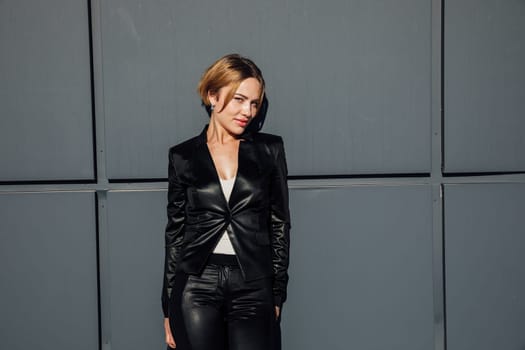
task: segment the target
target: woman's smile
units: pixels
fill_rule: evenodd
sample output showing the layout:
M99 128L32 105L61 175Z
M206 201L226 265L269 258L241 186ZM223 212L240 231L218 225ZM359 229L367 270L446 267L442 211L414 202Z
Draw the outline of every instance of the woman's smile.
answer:
M235 118L234 120L240 127L245 128L248 124L250 120L251 119L247 119Z

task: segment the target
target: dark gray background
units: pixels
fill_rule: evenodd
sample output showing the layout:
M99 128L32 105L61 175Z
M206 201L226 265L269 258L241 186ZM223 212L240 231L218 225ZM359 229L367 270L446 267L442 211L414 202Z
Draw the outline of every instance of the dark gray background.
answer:
M402 186L364 186L358 187L292 190L291 203L295 225L291 253L293 263L290 270L289 300L283 314L284 349L404 349L408 350L433 349L432 248L432 204L430 187L423 185ZM377 219L371 221L370 213L374 213Z
M39 192L35 193L0 193L0 274L1 286L0 311L0 344L3 349L25 349L29 348L58 349L95 349L98 342L97 271L95 196L93 192Z
M89 22L86 1L66 1L62 0L40 1L2 0L0 4L0 77L0 181L45 180L85 180L94 178L90 81Z
M204 1L178 2L159 2L155 5L146 5L141 1L120 0L102 3L104 90L109 178L165 177L165 150L168 145L192 136L207 119L195 93L197 82L203 70L221 55L232 52L241 52L254 58L265 73L271 107L268 116L267 131L281 133L286 140L291 175L430 172L430 42L431 22L430 1L406 0L390 3L379 1L335 1L327 4L316 1L289 2L286 9L280 1L228 1L209 9Z
M521 1L487 1L464 0L446 2L445 11L445 41L444 54L445 118L444 122L445 148L445 168L447 172L476 172L525 171L525 138L523 134L525 127L525 115L523 105L525 98L525 70L522 65L525 60L525 28L524 21L525 3Z
M0 348L89 349L164 349L160 303L168 147L198 133L207 121L195 91L201 72L219 56L234 51L250 56L261 66L267 80L270 107L264 131L283 135L291 179L292 237L289 300L283 309L283 349L318 349L483 350L524 348L525 300L524 260L522 256L525 171L525 111L522 102L525 97L525 1L474 0L328 1L226 1L52 0L0 0L0 331Z
M523 249L525 245L525 200L525 183L519 184L478 184L446 185L445 228L446 281L448 340L449 349L522 349L525 343L524 325L525 305L522 298L525 294L525 269Z

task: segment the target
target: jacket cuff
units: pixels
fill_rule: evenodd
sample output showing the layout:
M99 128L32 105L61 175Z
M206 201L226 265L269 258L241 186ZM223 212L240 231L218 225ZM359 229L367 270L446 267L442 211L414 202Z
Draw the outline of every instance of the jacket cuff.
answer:
M168 318L169 309L168 304L168 299L164 294L161 299L162 306L162 310L164 317L164 318Z
M169 309L169 302L168 291L163 286L162 291L162 295L160 299L162 306L162 314L164 315L164 319L168 317Z
M282 306L284 302L284 298L282 296L278 295L274 295L274 306L276 306L280 308L282 308Z

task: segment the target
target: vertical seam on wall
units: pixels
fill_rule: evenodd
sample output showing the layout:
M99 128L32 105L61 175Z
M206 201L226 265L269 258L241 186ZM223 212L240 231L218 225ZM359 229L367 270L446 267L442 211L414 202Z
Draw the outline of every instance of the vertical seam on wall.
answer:
M444 338L445 330L444 300L443 295L444 286L443 267L444 258L443 255L443 220L442 216L443 210L443 191L442 184L433 184L432 189L432 276L433 321L434 339L433 350L443 350L445 342Z
M440 184L442 196L441 200L442 204L441 213L442 237L442 253L441 251L442 259L442 270L443 282L442 286L443 304L443 339L444 349L447 350L447 324L446 291L446 261L445 257L446 253L446 249L445 244L446 240L445 233L445 189L443 184Z
M102 49L102 25L101 0L89 0L91 15L91 30L92 40L91 44L92 74L93 112L95 121L94 126L95 126L94 133L96 135L95 156L97 164L97 184L107 185L107 168L106 155L105 132L105 120L104 99Z
M440 77L440 98L441 96L440 103L441 139L441 147L440 160L441 166L440 168L441 176L442 178L445 166L445 114L444 110L445 100L445 78L444 51L445 47L444 43L445 37L445 31L444 27L445 21L445 0L441 0L441 4L440 22L441 26L440 30L441 38L440 53L441 59L440 64L441 68ZM444 350L447 350L447 337L446 292L445 257L445 220L444 216L445 210L445 196L443 183L440 183L441 219L441 255L442 269L441 278L442 313L442 331L442 344Z
M93 177L96 183L98 180L98 173L97 169L98 165L97 158L97 148L96 125L95 96L94 78L93 51L92 15L91 10L91 0L87 0L88 20L88 27L89 49L90 78L91 111L92 127L92 137L93 173L94 171Z
M441 133L440 137L441 141L440 154L440 173L441 181L439 185L440 193L440 203L441 205L440 216L441 252L441 261L442 265L441 278L441 293L442 301L441 308L442 318L441 322L442 328L442 349L447 350L447 337L446 292L445 257L445 220L444 216L445 212L445 189L442 182L445 165L445 114L444 110L445 102L445 73L444 52L445 46L444 42L445 38L445 0L440 0L440 59L440 115L440 125Z
M98 183L97 139L96 126L97 126L96 119L96 107L95 90L94 67L93 38L93 20L91 8L91 0L87 0L86 2L88 17L88 29L89 47L90 81L91 108L92 130L92 145L93 167L93 176L95 183ZM102 350L102 341L101 314L102 310L101 306L100 253L100 241L99 236L100 228L99 211L98 206L99 199L98 192L95 192L95 222L96 252L96 263L97 315L97 337L98 349Z
M101 310L100 317L100 321L99 325L101 330L100 334L101 340L101 350L111 350L111 312L110 308L111 298L110 299L111 293L110 283L111 279L109 261L109 244L108 223L107 190L97 191L98 202L97 200L99 227L98 231L99 243L99 257L98 262L100 266L100 306Z
M440 92L441 98L440 106L441 124L441 173L443 173L445 168L445 104L445 42L445 0L441 0L441 64L441 90Z
M100 248L99 230L100 226L99 221L99 211L98 207L99 203L99 198L98 192L95 192L95 220L96 228L95 232L96 240L96 263L97 279L96 277L97 285L97 299L98 325L97 329L98 333L98 349L101 350L102 348L102 340L101 317L101 296L100 273Z
M102 17L100 0L87 0L89 20L90 55L92 108L94 153L93 153L95 164L95 176L97 187L96 195L97 245L97 285L99 315L98 322L98 330L99 350L109 350L111 346L110 304L109 300L110 292L108 248L107 188L107 169L105 135L105 116L104 105L102 43Z
M432 127L431 134L432 145L431 160L432 167L430 183L432 190L432 260L433 266L432 270L433 316L433 333L434 339L433 350L444 350L446 346L445 336L446 332L444 291L445 279L443 272L444 257L443 250L444 225L443 212L444 208L443 195L444 136L444 115L443 111L444 83L443 40L443 25L444 21L443 0L431 0L431 24L431 46L432 50L431 57L431 84L432 88L431 93L431 123Z

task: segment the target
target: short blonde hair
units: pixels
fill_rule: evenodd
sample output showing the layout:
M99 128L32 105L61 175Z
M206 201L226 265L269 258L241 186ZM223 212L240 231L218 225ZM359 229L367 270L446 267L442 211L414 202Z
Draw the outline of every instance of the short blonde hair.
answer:
M231 88L225 98L223 108L230 102L242 81L248 78L254 78L258 80L261 85L261 94L259 100L259 107L261 104L264 96L265 88L265 82L260 70L253 61L238 54L229 54L222 57L212 64L203 74L198 85L197 90L201 98L202 103L210 114L211 103L207 93L216 94L222 87L229 87Z

